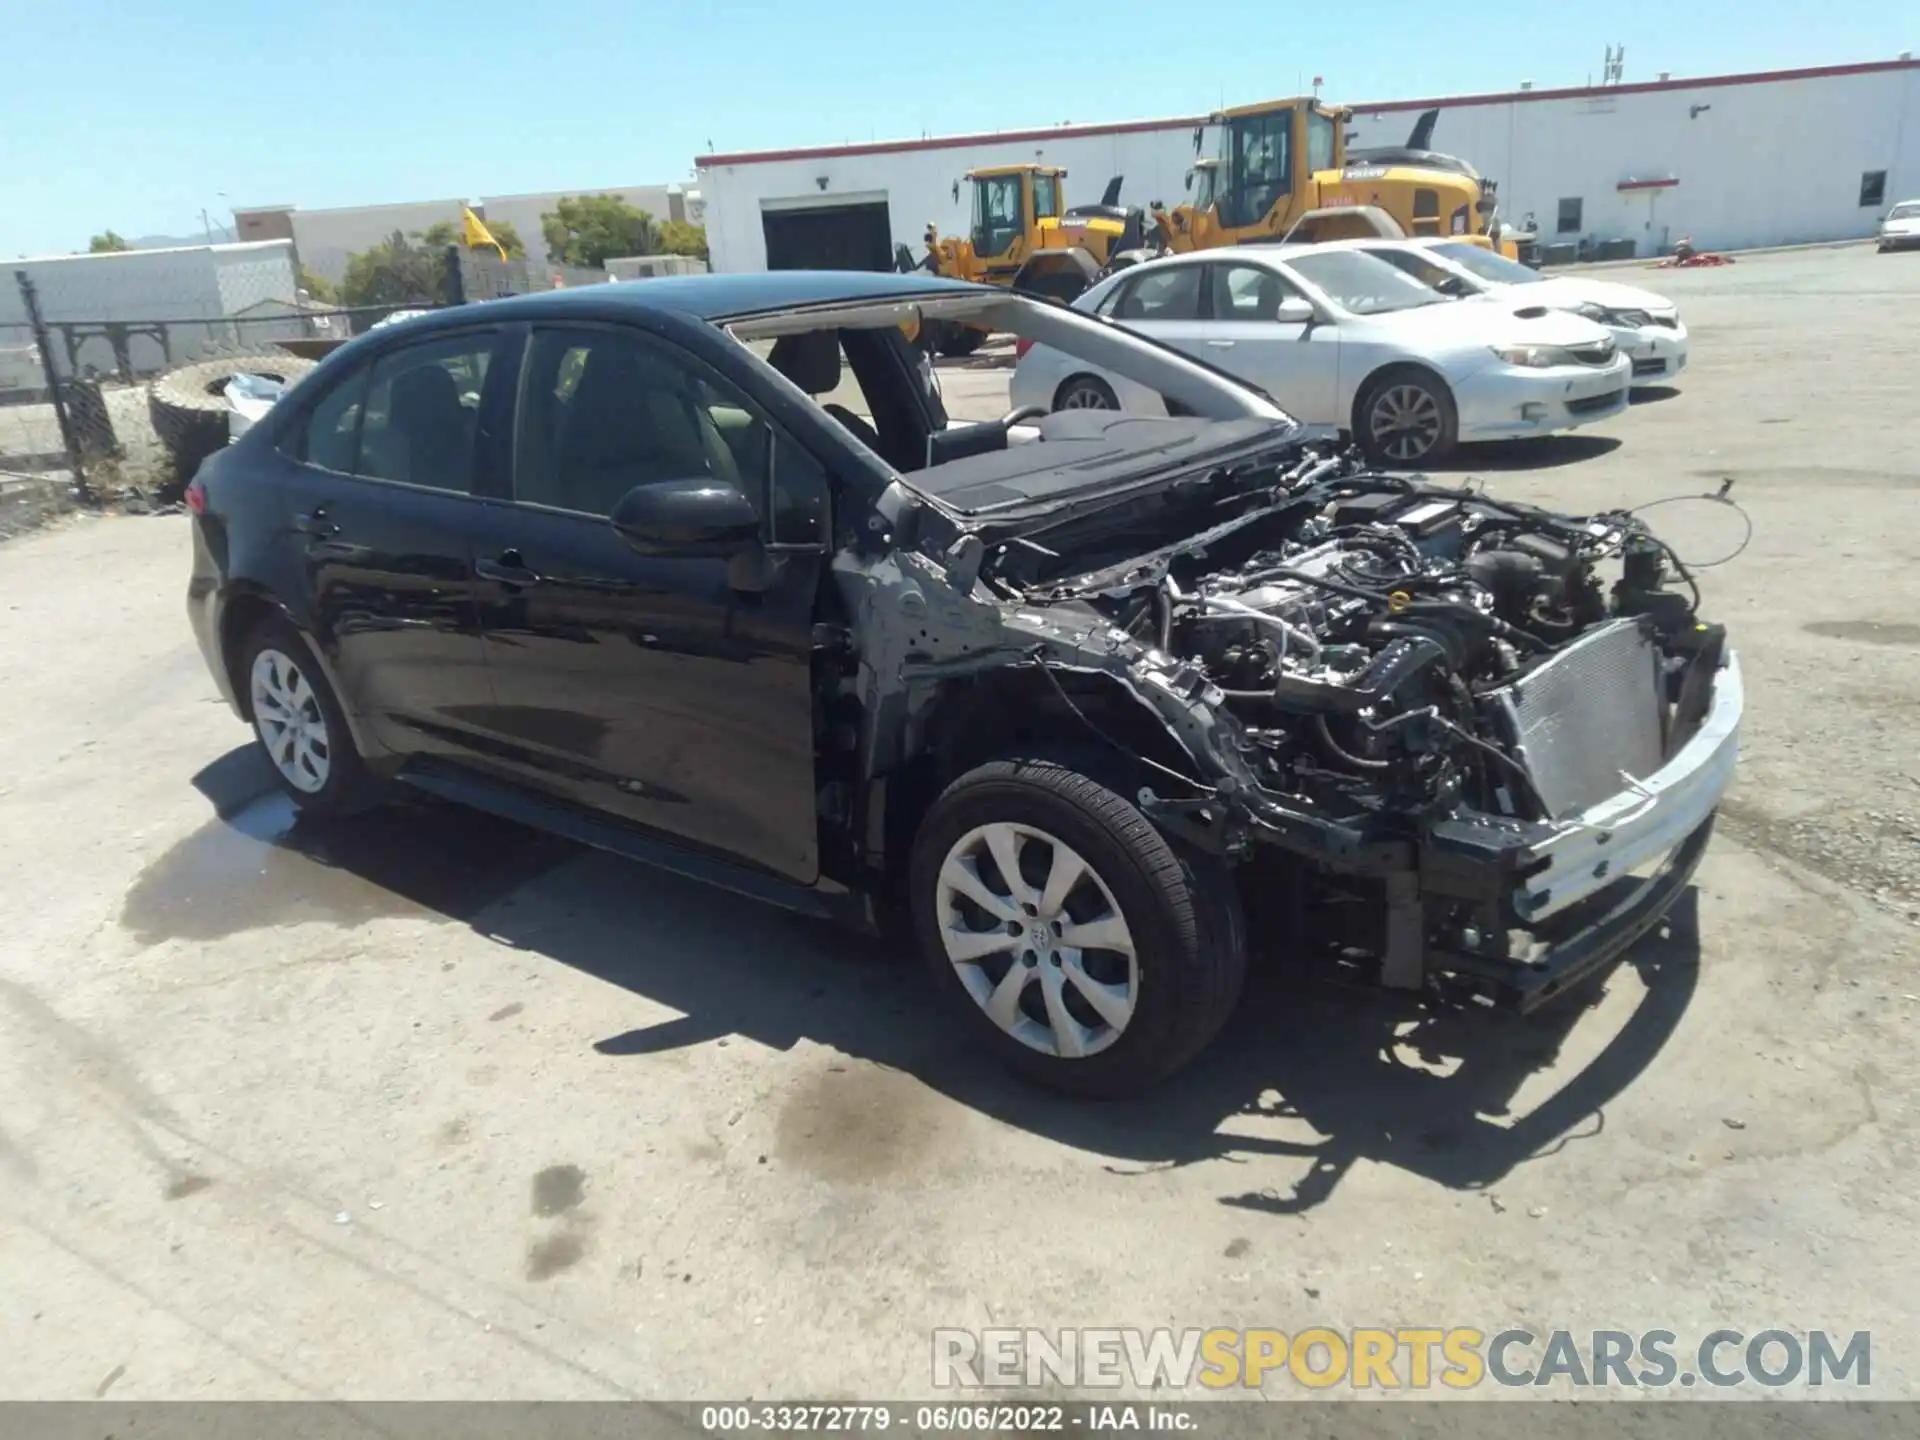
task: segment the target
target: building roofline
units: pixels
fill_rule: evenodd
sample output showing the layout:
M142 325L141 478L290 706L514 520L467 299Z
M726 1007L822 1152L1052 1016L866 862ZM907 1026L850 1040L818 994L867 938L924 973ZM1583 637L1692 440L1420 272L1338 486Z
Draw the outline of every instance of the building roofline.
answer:
M1608 85L1477 93L1404 100L1339 103L1356 116L1445 108L1611 96L1836 77L1903 70L1920 70L1920 60L1890 60ZM1100 124L1075 125L878 142L708 154L695 157L696 169L705 170L723 166L914 152L987 145L1063 140L1164 130L1188 129L1206 122L1208 117L1195 115Z
M1605 85L1506 91L1371 103L1353 103L1348 106L1356 115L1506 103L1588 98L1804 80L1904 70L1920 70L1920 60L1891 60Z
M133 257L189 254L194 253L230 254L236 252L291 248L294 242L285 238L270 238L261 240L223 242L119 251L79 252L22 257L15 264L40 264L77 261L122 261Z
M696 167L704 169L727 165L770 163L784 160L833 158L840 156L886 154L955 148L984 144L1007 144L1043 140L1059 140L1192 127L1205 122L1203 115L1122 122L975 133L929 138L775 150L708 154L695 157Z

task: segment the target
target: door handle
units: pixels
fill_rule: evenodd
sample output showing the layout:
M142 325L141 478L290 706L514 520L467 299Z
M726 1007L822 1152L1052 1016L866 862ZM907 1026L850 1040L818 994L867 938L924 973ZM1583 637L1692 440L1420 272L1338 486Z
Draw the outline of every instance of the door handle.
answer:
M501 553L497 559L478 559L475 564L475 572L481 578L498 582L511 587L526 587L540 583L541 578L538 573L525 566L519 551L510 549Z
M1208 348L1219 349L1229 349L1234 347L1235 342L1227 339L1211 339L1204 342Z
M295 515L294 520L294 527L297 533L318 538L331 538L339 533L339 526L331 521L324 506L316 506L312 511Z

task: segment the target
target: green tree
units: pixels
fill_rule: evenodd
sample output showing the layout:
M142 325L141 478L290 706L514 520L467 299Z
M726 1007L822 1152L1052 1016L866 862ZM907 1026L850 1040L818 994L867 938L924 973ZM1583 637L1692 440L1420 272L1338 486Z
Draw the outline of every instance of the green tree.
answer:
M462 228L459 222L441 220L419 233L418 238L423 246L443 250L448 246L461 243ZM523 241L510 221L501 220L496 222L485 222L489 231L506 252L508 259L525 258L526 252Z
M705 228L688 222L668 220L661 228L661 249L668 254L695 257L705 260L710 259Z
M304 265L299 268L297 284L300 289L305 290L315 304L330 305L339 303L339 292L328 279L309 270Z
M557 202L556 209L542 214L542 232L551 255L566 265L593 268L602 267L608 258L661 253L661 231L651 214L614 195L565 196Z
M340 291L341 300L348 306L438 304L448 300L445 248L431 249L412 241L398 229L383 242L350 257Z
M90 238L89 253L117 253L130 251L132 247L115 231L109 229Z

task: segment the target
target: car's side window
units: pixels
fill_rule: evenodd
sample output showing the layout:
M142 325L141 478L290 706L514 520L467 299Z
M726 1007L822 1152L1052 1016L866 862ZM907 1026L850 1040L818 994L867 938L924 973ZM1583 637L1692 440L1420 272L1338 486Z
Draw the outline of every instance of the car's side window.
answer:
M1380 249L1369 252L1429 287L1443 293L1458 293L1465 288L1454 274L1415 251L1392 249Z
M1274 319L1280 302L1293 292L1281 275L1264 267L1242 264L1217 264L1207 266L1210 282L1211 315L1215 321L1269 321Z
M1198 319L1202 267L1194 265L1178 265L1143 273L1129 282L1113 312L1115 319L1142 321L1182 321Z
M475 438L485 377L496 340L494 331L456 335L410 345L382 356L373 365L360 425L358 459L352 471L360 476L464 492L471 487Z
M292 443L282 442L282 449L298 460L341 474L352 474L356 460L360 423L370 370L364 366L326 392L309 413L303 426L289 437Z
M773 458L772 430L733 388L685 355L633 330L543 328L534 333L524 365L515 446L513 496L517 500L597 516L609 516L622 497L637 486L706 477L737 485L764 515Z

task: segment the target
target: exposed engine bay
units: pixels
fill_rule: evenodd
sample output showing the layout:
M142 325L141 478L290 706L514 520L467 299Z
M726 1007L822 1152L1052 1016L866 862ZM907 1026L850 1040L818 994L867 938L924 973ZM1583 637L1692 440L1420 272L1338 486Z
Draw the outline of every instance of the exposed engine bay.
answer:
M1698 619L1699 590L1683 562L1632 513L1568 516L1418 479L1367 471L1350 455L1297 447L1266 476L1216 473L1149 505L1111 506L995 541L964 533L936 566L959 593L928 606L934 588L913 583L919 614L959 625L923 628L898 657L911 711L932 703L938 684L987 663L1034 665L1086 730L1150 766L1140 808L1187 843L1254 864L1289 853L1361 922L1348 937L1389 985L1420 986L1436 971L1471 977L1525 1007L1571 985L1658 920L1697 860L1734 760L1741 691L1723 628ZM1156 762L1092 708L1118 684L1178 745Z

